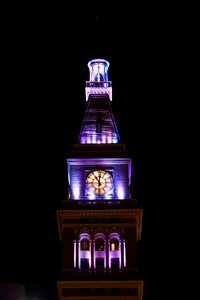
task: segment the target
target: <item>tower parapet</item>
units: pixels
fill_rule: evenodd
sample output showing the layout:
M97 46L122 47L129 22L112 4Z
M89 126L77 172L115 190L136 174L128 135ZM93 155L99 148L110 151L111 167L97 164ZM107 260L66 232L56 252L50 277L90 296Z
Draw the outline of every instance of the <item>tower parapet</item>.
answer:
M88 101L89 95L103 95L105 94L109 96L110 102L112 99L112 82L108 80L108 74L109 62L103 59L94 59L90 61L89 60L88 64L90 75L89 81L86 81L86 86L85 90L86 96L86 101Z

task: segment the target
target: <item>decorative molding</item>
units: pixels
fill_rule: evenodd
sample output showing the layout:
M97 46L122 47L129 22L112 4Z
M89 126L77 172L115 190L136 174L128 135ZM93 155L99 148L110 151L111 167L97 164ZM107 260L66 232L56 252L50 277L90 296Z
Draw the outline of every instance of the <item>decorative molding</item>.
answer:
M93 236L97 233L104 233L106 237L112 233L119 233L120 235L124 234L124 230L121 229L123 228L117 227L112 227L114 226L109 227L99 226L95 226L93 227L83 227L74 231L75 239L79 239L79 236L83 233L88 233L93 239Z
M60 238L62 241L64 227L65 228L73 228L77 230L82 230L79 228L83 228L83 225L79 223L79 218L86 217L95 218L99 217L104 218L108 218L119 217L125 220L128 219L132 218L133 220L131 223L130 221L126 223L124 222L119 224L124 228L131 227L136 227L136 240L140 240L141 238L142 216L142 209L125 209L123 210L97 210L93 211L89 210L85 211L78 210L78 211L71 210L69 211L61 210L57 211L57 215L58 223ZM99 226L104 229L101 230L105 230L105 228L113 228L113 224L105 222ZM89 228L92 230L100 225L96 223L90 223L85 226L84 227ZM65 219L71 220L70 219L70 218L74 220L75 219L77 219L76 223L72 222L65 223Z
M109 209L109 210L70 210L58 210L57 213L60 217L61 218L75 217L78 218L83 216L92 217L98 217L96 216L103 217L101 216L111 217L115 216L128 217L132 216L135 217L142 214L142 209L123 209L117 210L113 209Z

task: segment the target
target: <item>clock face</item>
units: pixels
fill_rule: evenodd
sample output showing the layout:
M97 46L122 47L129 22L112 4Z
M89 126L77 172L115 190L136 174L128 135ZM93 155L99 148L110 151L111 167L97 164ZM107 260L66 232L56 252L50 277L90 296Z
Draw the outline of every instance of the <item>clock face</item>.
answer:
M92 171L87 177L86 181L86 185L89 191L90 191L96 195L100 195L98 196L104 195L110 191L112 189L113 185L113 180L111 174L105 171L101 170L94 170L96 171Z

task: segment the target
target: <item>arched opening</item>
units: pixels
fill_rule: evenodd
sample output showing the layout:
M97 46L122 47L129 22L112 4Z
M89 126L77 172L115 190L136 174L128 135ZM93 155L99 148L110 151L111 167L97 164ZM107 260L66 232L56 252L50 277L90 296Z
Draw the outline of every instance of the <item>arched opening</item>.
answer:
M104 269L106 266L106 245L105 238L104 234L100 233L99 233L95 235L94 242L94 267L97 269Z
M118 251L119 249L119 240L115 239L117 238L112 238L114 239L111 239L110 244L110 251Z
M95 251L104 251L104 240L99 238L95 241Z
M122 256L121 251L121 244L120 235L117 233L111 233L109 237L109 268L112 269L120 269L121 267Z
M89 251L89 240L88 239L84 239L82 240L81 241L81 250L84 251Z
M78 245L78 265L79 269L90 269L91 267L91 240L90 235L86 233L82 233L79 238Z

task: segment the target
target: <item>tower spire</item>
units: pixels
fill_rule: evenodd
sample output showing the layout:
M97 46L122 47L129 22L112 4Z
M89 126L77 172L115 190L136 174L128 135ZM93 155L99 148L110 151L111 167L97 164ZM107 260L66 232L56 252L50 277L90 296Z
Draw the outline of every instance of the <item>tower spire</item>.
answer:
M89 74L89 81L86 81L86 86L85 90L86 94L86 100L88 102L82 126L79 137L79 143L84 144L106 144L119 143L120 139L117 128L112 111L110 102L112 99L112 82L108 80L108 74L109 62L106 60L98 58L99 59L94 59L88 62Z

